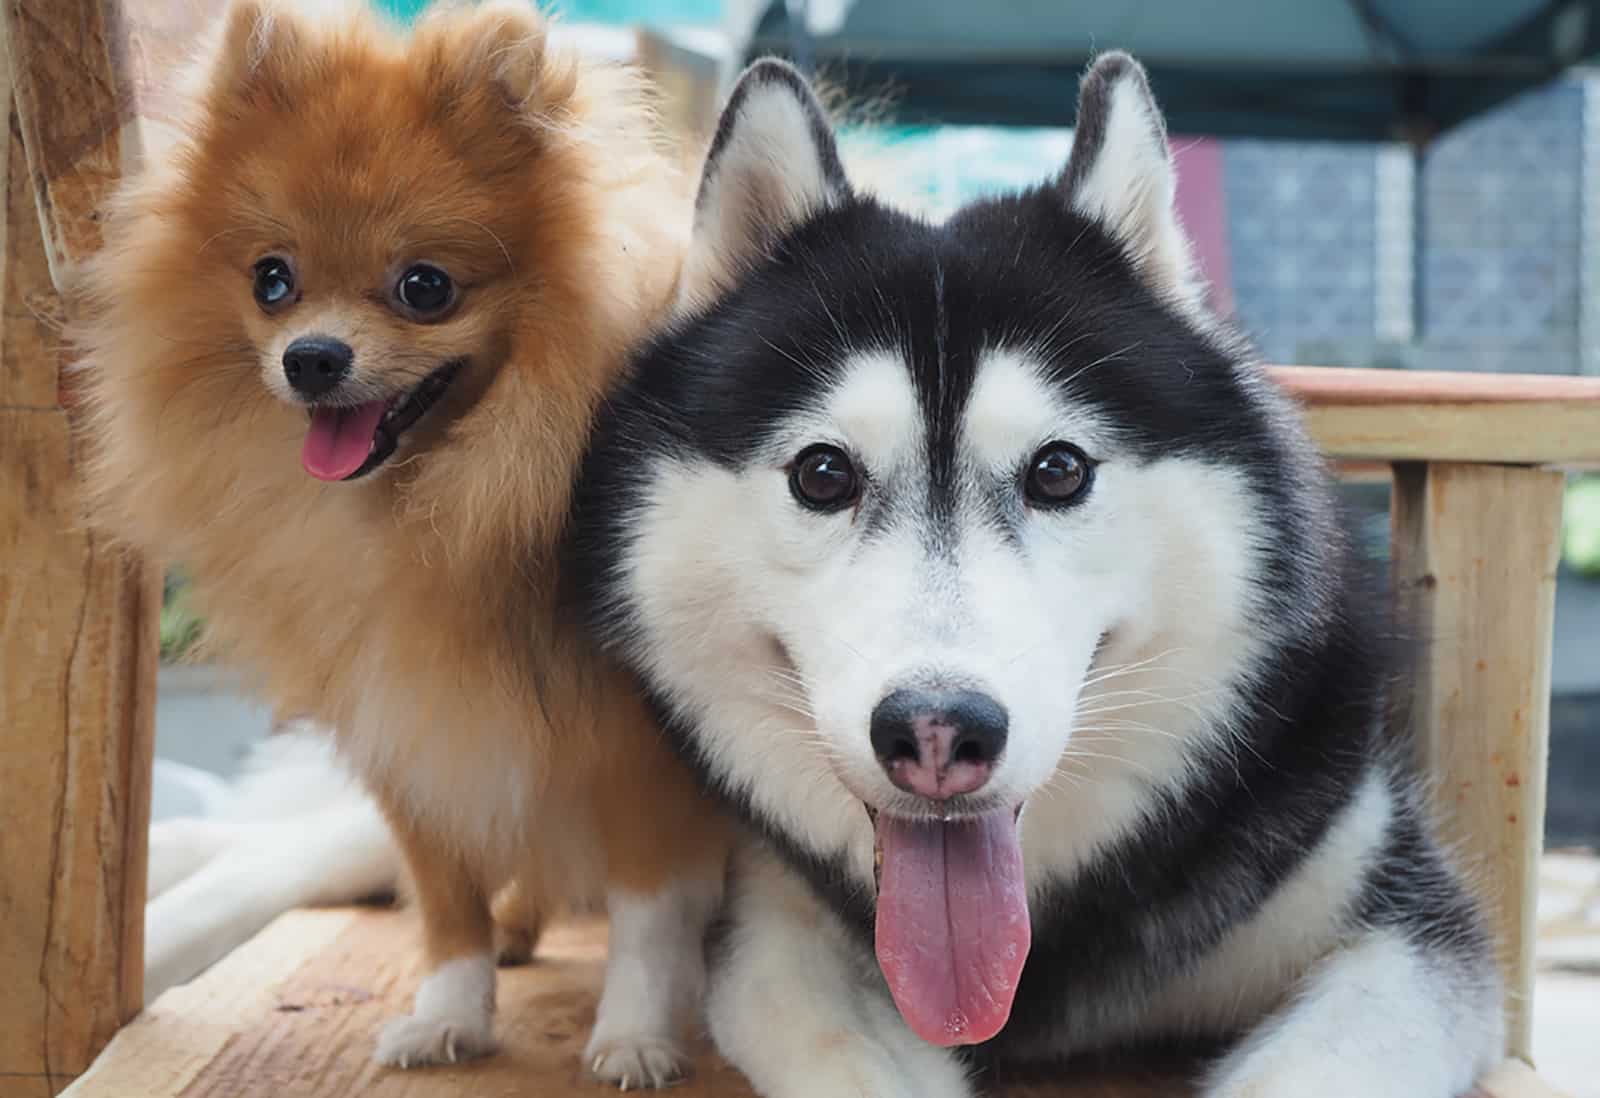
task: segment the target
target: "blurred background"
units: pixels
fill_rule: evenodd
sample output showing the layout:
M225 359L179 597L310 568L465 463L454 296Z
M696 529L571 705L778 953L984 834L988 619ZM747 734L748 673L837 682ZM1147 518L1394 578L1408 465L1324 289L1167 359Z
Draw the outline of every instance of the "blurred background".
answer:
M858 183L935 218L977 195L1036 183L1060 169L1069 148L1077 77L1094 49L1128 48L1146 63L1169 118L1180 177L1180 208L1221 311L1236 318L1271 363L1463 371L1600 375L1600 66L1600 3L1524 0L1234 0L1218 5L1158 0L1093 5L1059 0L568 0L554 5L563 35L596 54L645 63L664 89L668 118L688 135L708 132L729 82L750 57L779 52L819 76L844 122L843 144ZM1600 871L1592 852L1600 843L1600 477L1571 479L1558 590L1537 1048L1545 1074L1580 1098L1600 1095ZM224 668L186 659L204 626L186 608L181 576L172 576L164 613L155 818L201 811L272 721ZM1345 486L1370 553L1387 554L1387 484L1380 479ZM416 16L426 0L374 0L401 20Z

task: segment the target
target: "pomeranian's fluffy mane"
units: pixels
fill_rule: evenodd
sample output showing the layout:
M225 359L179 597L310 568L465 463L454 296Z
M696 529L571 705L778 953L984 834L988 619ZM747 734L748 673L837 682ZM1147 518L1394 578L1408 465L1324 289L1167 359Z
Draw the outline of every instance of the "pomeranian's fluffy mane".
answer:
M192 567L215 640L292 688L279 693L328 720L328 709L302 694L354 651L364 615L424 621L438 603L457 602L460 630L435 619L439 641L484 627L469 616L527 620L508 600L546 597L552 553L595 405L634 342L644 337L670 304L689 224L691 187L665 146L640 73L628 66L590 59L549 36L549 22L521 0L440 4L407 31L355 1L234 0L185 78L168 143L121 191L107 212L105 246L73 275L71 339L81 352L91 502L100 529ZM339 127L374 136L372 160L350 167L351 194L389 195L394 177L428 177L428 155L457 156L460 188L432 192L424 212L435 225L452 213L493 239L516 273L474 299L473 316L493 314L505 342L471 345L500 365L479 375L485 390L437 429L435 442L357 485L320 485L299 468L292 412L263 388L261 353L246 325L261 323L248 289L252 255L233 255L233 222L267 225L276 211L250 204L259 172L273 173L280 204L304 176L341 181ZM320 618L330 590L313 579L316 560L350 559L344 597L363 606L317 654L302 624ZM364 234L345 214L312 207L302 229L312 242ZM411 145L406 125L428 126L429 141ZM303 126L320 153L304 152L294 128Z

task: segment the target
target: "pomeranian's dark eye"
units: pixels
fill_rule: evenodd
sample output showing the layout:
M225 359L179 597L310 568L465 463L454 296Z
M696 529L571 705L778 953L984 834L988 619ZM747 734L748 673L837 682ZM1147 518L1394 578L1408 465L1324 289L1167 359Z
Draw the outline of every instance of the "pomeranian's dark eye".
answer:
M291 303L295 298L295 284L293 272L288 262L280 257L268 256L257 261L253 268L253 291L255 299L262 308L270 311Z
M1087 494L1093 479L1093 462L1078 448L1068 443L1056 441L1045 445L1031 459L1025 475L1024 489L1028 500L1034 505L1046 507L1062 506L1078 502Z
M400 303L413 313L421 317L436 315L446 309L452 302L454 293L453 284L448 274L439 268L425 264L417 264L405 270L398 281L395 292Z
M835 511L851 505L859 497L860 485L859 478L847 455L838 448L823 444L806 447L797 457L790 468L790 491L803 506L820 511Z

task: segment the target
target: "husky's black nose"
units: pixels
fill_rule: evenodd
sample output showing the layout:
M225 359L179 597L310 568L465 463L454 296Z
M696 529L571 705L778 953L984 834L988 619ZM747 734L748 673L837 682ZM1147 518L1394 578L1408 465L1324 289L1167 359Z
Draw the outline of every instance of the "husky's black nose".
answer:
M974 791L986 784L1006 744L1009 717L1003 705L987 695L971 690L947 691L897 689L876 705L870 720L870 738L877 755L891 781L901 789L938 801Z
M353 362L353 352L348 345L339 340L322 336L307 336L295 339L283 353L283 366L286 379L293 390L300 396L311 399L325 395L338 386L349 373Z

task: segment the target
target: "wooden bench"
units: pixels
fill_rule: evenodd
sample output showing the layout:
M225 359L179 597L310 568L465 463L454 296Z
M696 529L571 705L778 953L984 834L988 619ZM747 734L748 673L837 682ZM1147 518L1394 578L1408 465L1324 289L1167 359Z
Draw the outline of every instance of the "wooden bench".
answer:
M5 1098L166 1096L370 1095L428 1097L598 1093L579 1073L578 1056L599 984L604 932L593 922L554 930L537 966L505 975L501 999L505 1052L482 1064L417 1073L379 1072L368 1058L376 1025L403 1007L415 983L413 929L409 915L356 909L290 914L192 984L171 991L141 1015L143 893L151 774L160 587L153 569L110 550L79 521L71 381L58 335L60 274L98 244L97 208L124 170L167 130L164 81L216 4L202 0L4 0L0 78L12 121L0 181L5 200L0 375L0 924L0 1089ZM1314 432L1329 455L1365 469L1393 467L1394 574L1432 641L1412 717L1448 832L1473 859L1504 944L1511 1021L1505 1066L1482 1083L1482 1093L1503 1098L1551 1094L1529 1067L1535 882L1544 808L1552 615L1564 468L1600 467L1600 380L1279 368L1276 376L1307 404ZM1013 1096L1174 1094L1168 1081L1123 1078L1008 1088ZM682 1096L748 1096L738 1077L707 1055Z

